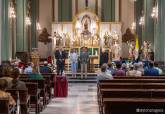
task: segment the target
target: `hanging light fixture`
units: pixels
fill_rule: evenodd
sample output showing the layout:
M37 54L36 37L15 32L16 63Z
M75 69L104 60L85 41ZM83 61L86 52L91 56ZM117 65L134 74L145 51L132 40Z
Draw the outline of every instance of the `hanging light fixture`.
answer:
M145 19L144 15L140 18L139 25L144 26L145 22Z
M12 2L13 1L10 1L9 12L9 18L16 18L16 14L14 6Z
M156 4L153 8L152 11L151 16L153 19L157 19L158 17L158 7L157 2Z
M29 16L26 16L25 21L26 26L27 25L31 25L31 20Z
M41 30L41 26L39 22L36 23L36 28L37 30Z
M136 30L136 23L134 21L131 26L131 28L133 31Z

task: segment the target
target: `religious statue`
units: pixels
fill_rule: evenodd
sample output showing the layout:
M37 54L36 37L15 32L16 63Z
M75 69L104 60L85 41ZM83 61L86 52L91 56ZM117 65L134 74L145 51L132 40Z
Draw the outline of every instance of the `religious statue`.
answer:
M109 36L108 32L105 32L104 37L104 44L107 48L109 46L110 34Z
M84 31L88 31L88 22L86 18L84 25Z
M134 41L130 41L132 42L128 42L129 50L129 58L132 60L136 59L137 57L136 44L136 42Z
M44 43L45 44L52 42L52 39L49 39L49 36L51 36L48 32L46 28L43 28L43 29L40 35L39 36L39 41Z
M56 41L56 46L63 46L63 40L62 37L58 34L60 33L54 32L54 37Z
M100 42L99 37L99 36L100 35L96 34L91 38L93 38L92 45L95 46L99 46L99 40Z
M135 41L135 38L134 33L133 35L130 28L127 28L126 32L122 37L122 42L127 43L129 41Z
M69 33L65 33L65 47L70 47L70 38Z
M142 58L145 60L149 60L150 59L150 55L149 55L152 51L151 47L151 43L150 43L146 41L144 41L143 44L142 49L141 47L142 53Z
M81 46L83 46L88 45L88 46L92 44L91 41L92 43L91 37L92 33L89 31L90 25L90 21L91 21L89 16L87 15L86 14L83 18L82 22L83 28L83 30L81 34Z
M80 46L80 40L78 39L81 39L77 36L74 37L72 43L73 41L72 45L75 46Z
M37 48L33 48L31 54L32 63L34 64L33 71L35 72L39 72L39 64L40 56Z
M116 40L114 44L112 47L112 59L116 61L119 60L120 60L121 54L121 49L119 44Z

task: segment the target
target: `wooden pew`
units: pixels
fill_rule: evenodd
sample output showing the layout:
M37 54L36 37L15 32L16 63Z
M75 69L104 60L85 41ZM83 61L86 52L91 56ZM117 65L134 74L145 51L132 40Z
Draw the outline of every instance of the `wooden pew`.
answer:
M17 89L7 89L6 91L10 93L11 93L12 96L17 103L18 98L20 102L21 112L21 114L28 114L29 112L29 102L30 104L29 100L30 102L30 97L28 93L28 89L21 89L23 90Z
M99 83L165 83L165 79L114 79L112 80L100 80Z
M153 98L105 98L103 99L104 107L104 114L164 114L165 106L165 99L155 98L157 99ZM151 111L153 112L150 112Z
M52 74L42 74L45 80L45 92L46 96L45 94L46 98L46 102L45 100L46 104L48 104L52 97L51 91L52 89L52 83L54 83L54 81L52 79ZM20 79L25 80L23 79L28 79L28 74L21 74L21 75Z
M114 79L165 79L165 76L114 76Z
M43 99L43 105L45 108L46 104L46 89L45 80L43 79L37 79L39 80L35 79L31 80L26 78L23 79L22 77L21 80L25 82L29 82L38 83L38 90L39 88L41 92L40 97L44 98Z
M101 92L100 101L99 106L101 107L99 107L102 113L103 113L103 112L104 104L103 106L104 99L109 98L155 98L159 99L161 98L163 99L165 95L165 89L102 89Z
M113 98L119 97L126 98L154 98L152 97L157 98L164 98L165 96L165 89L101 89L100 101L102 101L103 98L110 98L108 97Z
M13 108L9 106L9 98L0 98L0 114L11 114L13 110L11 109Z
M101 92L99 91L102 89L165 89L165 83L99 83L98 85L97 94L99 99L99 97Z
M40 102L41 102L40 97L41 91L42 90L38 89L38 83L26 82L26 87L28 88L28 92L30 96L30 108L34 108L33 107L35 108L35 113L38 114L40 113L40 109L42 109L42 106Z
M145 89L143 88L148 89L165 89L165 83L102 83L100 84L99 85L99 89L108 88L113 88L116 89L114 88L118 89L116 88L121 89Z
M104 102L103 102L104 100L103 99L107 97L107 98L113 98L118 96L120 98L127 98L134 97L132 96L139 98L137 97L151 98L151 97L155 98L159 97L158 98L162 97L163 99L165 95L165 93L163 89L165 89L165 83L148 83L150 82L146 83L127 83L121 82L123 83L118 83L118 80L116 83L112 81L104 81L106 82L100 81L100 83L98 83L98 102L100 107L99 107L102 114L103 112L103 106ZM154 89L160 89L158 90L162 89L163 90L161 91L160 91L155 94L154 94L156 90ZM142 90L141 91L137 91L137 89L141 89L145 89L143 92ZM154 91L150 92L149 90L147 91L146 89L152 89ZM113 91L111 90L115 90L116 88L116 91ZM159 96L156 95L158 94ZM126 90L127 88L127 92ZM129 93L130 92L132 93ZM109 94L109 97L108 96Z

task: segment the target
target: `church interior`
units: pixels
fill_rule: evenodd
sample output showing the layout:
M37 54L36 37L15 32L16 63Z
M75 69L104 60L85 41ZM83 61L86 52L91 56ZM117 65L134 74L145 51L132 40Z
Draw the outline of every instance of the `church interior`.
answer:
M0 64L0 114L164 114L165 106L165 42L165 0L0 0Z

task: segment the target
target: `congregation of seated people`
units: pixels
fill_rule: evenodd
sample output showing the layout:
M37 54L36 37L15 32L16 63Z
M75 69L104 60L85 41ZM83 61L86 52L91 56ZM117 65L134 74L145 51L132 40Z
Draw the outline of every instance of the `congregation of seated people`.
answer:
M44 62L44 66L41 65L42 69L41 67L40 71L36 70L34 70L34 66L32 62L31 62L26 65L19 62L16 62L12 63L8 62L2 63L2 65L0 67L0 99L6 98L9 99L9 105L15 108L14 109L13 111L16 111L16 108L17 100L12 97L12 94L9 93L8 90L27 90L28 88L26 86L26 82L20 80L21 76L22 76L26 75L28 80L43 80L44 78L42 74L40 73L50 73L53 71L49 67L46 62ZM27 109L24 109L24 107L21 107L22 114L27 114Z
M98 80L107 79L114 79L110 77L113 76L158 76L162 75L163 72L161 68L160 69L157 62L148 61L147 63L141 61L133 63L129 62L131 63L125 63L125 62L123 63L119 61L118 62L114 62L106 64L105 62L103 65L102 65L100 70L101 70L99 74L98 75ZM101 77L103 78L100 78Z

